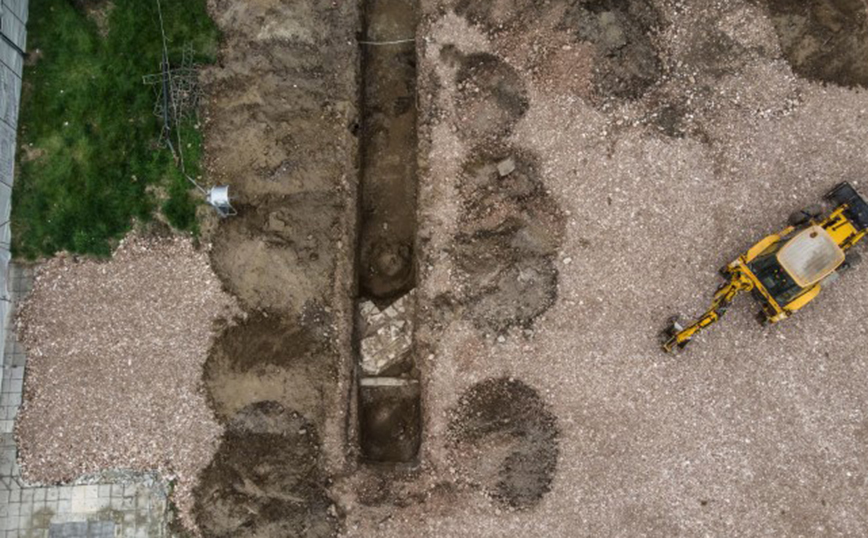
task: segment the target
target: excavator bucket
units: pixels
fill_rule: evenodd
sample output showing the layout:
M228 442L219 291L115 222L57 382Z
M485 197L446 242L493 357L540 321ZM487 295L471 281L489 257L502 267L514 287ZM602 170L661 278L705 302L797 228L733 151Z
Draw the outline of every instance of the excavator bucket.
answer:
M690 341L686 341L679 344L675 340L676 337L685 327L682 316L678 315L674 315L667 320L667 325L665 329L659 333L660 344L666 349L669 350L677 345L680 348L684 348Z
M843 182L837 185L826 194L826 198L837 205L847 205L847 209L844 213L856 229L860 231L868 229L868 202L847 182Z

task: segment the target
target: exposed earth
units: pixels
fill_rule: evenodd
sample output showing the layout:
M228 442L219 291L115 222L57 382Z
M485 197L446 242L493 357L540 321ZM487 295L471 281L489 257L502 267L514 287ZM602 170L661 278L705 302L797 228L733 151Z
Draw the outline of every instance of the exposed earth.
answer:
M247 316L218 337L202 374L214 412L227 428L214 460L201 475L197 491L196 524L204 536L331 536L338 525L325 478L344 466L352 433L346 425L352 355L350 344L353 319L358 137L358 50L354 42L359 14L352 3L263 1L248 3L219 0L208 3L212 15L225 36L219 64L202 74L210 100L205 112L206 162L210 181L228 185L239 215L206 227L204 242L211 242L211 262L227 289L236 294Z
M223 221L204 214L202 245L226 290L236 296L244 312L219 328L201 377L212 411L225 431L211 463L201 466L194 511L186 514L204 536L491 537L540 536L861 536L868 525L868 269L851 270L811 305L780 326L759 327L750 297L740 298L725 320L678 355L663 355L656 337L672 314L702 312L720 280L716 269L846 179L868 196L868 4L862 0L693 0L493 0L368 0L416 29L415 52L362 52L365 47L406 47L408 37L350 1L212 0L210 10L225 36L219 64L203 73L209 102L204 114L209 182L229 185L239 215ZM357 385L356 299L373 299L383 308L413 286L412 398L404 412L370 403ZM421 435L419 454L384 455L392 464L361 462L367 433L395 434ZM399 130L416 121L416 133Z
M324 537L333 536L337 515L329 498L323 473L317 428L297 413L288 411L275 402L266 401L249 406L236 413L229 423L220 448L208 468L203 471L197 493L197 521L203 534L209 536L297 536Z
M557 462L557 441L558 433L556 420L535 390L517 380L500 378L486 380L471 387L461 398L450 424L450 432L453 439L455 465L461 468L461 478L470 482L472 486L480 487L490 496L509 508L527 508L533 506L549 491Z

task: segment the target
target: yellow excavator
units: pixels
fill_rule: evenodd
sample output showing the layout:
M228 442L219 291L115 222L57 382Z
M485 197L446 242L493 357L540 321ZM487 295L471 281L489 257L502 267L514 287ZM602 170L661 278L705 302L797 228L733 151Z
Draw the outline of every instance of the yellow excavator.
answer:
M700 332L720 320L735 297L748 291L761 306L757 319L763 325L776 323L787 318L816 298L820 291L837 279L840 272L857 264L861 259L858 252L851 250L868 232L868 203L849 183L845 182L833 188L825 197L835 208L824 217L822 207L817 205L796 212L790 216L788 227L778 233L767 236L734 261L723 267L719 272L727 281L719 287L707 312L692 322L683 325L677 318L670 319L669 327L663 332L663 349L668 352L683 348Z

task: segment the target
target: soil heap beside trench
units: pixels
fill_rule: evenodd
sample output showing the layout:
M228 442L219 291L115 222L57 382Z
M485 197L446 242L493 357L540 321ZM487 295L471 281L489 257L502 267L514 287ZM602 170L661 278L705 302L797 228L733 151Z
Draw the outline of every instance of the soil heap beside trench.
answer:
M207 536L328 536L336 532L337 515L325 489L328 475L341 469L347 461L348 432L345 427L350 385L352 309L356 225L358 58L355 34L359 22L356 4L326 1L241 3L228 0L213 0L208 6L224 37L219 64L202 74L209 99L205 116L206 167L213 183L227 185L239 215L212 225L205 230L214 269L245 310L245 316L219 336L204 370L204 380L216 415L228 428L215 457L199 478L195 516L200 531Z

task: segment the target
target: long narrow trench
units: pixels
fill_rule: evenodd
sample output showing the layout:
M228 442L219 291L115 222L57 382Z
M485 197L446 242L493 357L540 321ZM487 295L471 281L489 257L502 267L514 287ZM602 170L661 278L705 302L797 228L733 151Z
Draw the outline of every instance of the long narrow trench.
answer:
M416 231L417 152L416 115L416 54L414 41L418 14L418 0L363 0L362 77L362 126L359 253L359 296L357 327L359 371L359 439L363 461L386 463L411 463L416 460L420 442L421 407L418 370L415 366L412 345L415 275L413 250Z

